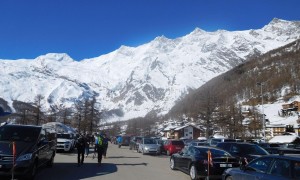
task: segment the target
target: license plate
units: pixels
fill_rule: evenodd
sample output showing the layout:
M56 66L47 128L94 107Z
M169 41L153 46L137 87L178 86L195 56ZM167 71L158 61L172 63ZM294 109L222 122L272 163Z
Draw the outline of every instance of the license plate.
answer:
M182 149L180 147L176 147L176 149Z
M220 167L232 167L232 164L220 164Z

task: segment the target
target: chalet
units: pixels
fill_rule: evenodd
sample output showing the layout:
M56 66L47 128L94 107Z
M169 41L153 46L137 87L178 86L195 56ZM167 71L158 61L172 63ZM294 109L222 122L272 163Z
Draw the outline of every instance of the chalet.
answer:
M163 130L164 133L166 138L175 139L196 139L203 134L202 130L198 127L194 125L190 124L187 125L167 127Z
M300 103L299 101L294 101L294 102L287 104L282 104L282 108L281 110L283 114L284 115L288 115L291 111L298 112L299 114L300 110L300 107L299 109Z
M272 136L270 137L281 135L285 133L286 133L286 131L289 125L283 124L268 124L270 125L266 125L266 133L270 132L271 133L266 135L268 136ZM300 135L300 129L299 125L297 128L297 126L293 126L293 128L296 134Z

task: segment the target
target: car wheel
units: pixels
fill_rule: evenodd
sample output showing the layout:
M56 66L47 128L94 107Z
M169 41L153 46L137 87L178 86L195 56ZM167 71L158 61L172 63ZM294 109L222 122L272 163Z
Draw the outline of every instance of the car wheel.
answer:
M195 166L193 165L191 165L190 170L190 174L189 172L191 179L192 180L196 180L197 178L197 171Z
M175 170L175 163L174 158L171 158L170 161L170 168L173 170Z
M226 180L233 180L232 176L228 176L227 175Z
M31 169L29 173L24 179L29 180L34 180L37 172L37 162L36 162L32 165Z

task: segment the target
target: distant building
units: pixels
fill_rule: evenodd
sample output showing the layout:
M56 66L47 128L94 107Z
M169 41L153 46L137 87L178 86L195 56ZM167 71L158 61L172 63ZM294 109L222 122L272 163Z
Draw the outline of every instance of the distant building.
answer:
M186 125L176 126L170 126L166 127L163 131L164 133L164 137L171 139L196 139L202 135L200 134L204 134L203 133L201 129L195 125L189 124Z

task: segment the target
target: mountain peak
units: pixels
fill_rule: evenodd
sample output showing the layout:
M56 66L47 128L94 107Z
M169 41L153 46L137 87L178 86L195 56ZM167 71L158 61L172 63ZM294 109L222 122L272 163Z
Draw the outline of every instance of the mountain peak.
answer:
M277 31L281 29L283 30L284 29L288 28L288 26L290 26L296 23L298 21L289 21L276 18L274 18L270 23L263 27L263 30L268 31L275 31L273 30Z
M171 39L169 39L163 35L157 37L152 41L159 42L165 42L169 40Z
M64 53L46 53L48 54L42 55L36 58L36 60L49 60L63 62L73 62L73 60L68 54Z

